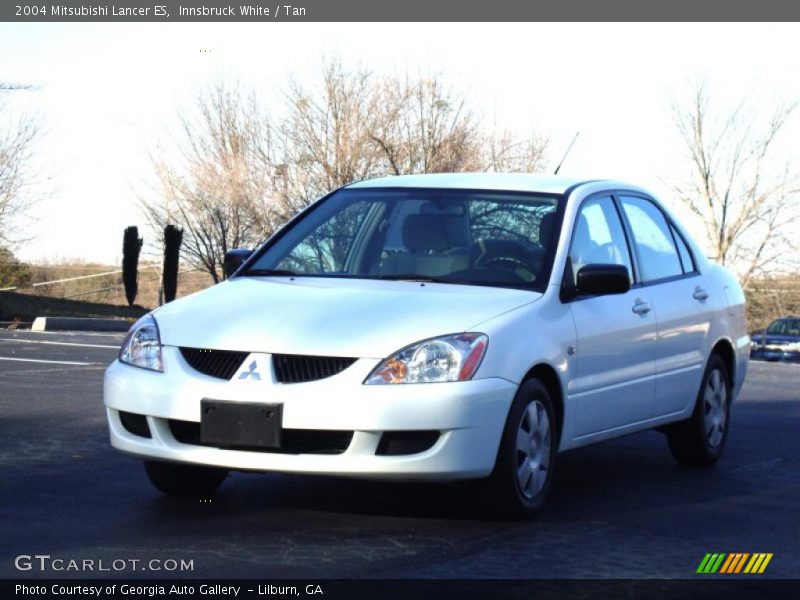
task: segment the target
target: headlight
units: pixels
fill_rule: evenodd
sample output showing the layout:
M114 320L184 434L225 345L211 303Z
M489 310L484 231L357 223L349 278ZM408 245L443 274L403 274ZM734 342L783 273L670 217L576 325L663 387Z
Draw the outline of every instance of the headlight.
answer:
M488 344L488 336L480 333L462 333L430 339L406 347L380 363L365 380L365 384L425 383L465 381L471 379L479 367Z
M155 371L163 372L163 365L161 347L158 327L154 318L148 314L137 321L131 328L123 341L119 356L121 362L134 366Z

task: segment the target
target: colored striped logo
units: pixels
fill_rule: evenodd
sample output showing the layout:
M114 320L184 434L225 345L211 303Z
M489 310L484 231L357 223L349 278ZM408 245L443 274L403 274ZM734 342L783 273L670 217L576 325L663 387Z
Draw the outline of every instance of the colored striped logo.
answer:
M773 553L707 553L704 557L697 569L695 573L704 574L759 574L764 573L767 566L773 557Z

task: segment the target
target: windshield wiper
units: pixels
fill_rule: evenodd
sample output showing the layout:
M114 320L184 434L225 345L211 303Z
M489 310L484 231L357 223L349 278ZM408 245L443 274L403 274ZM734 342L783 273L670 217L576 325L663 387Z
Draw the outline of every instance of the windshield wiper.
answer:
M445 278L411 273L406 273L402 274L391 274L377 275L373 278L381 280L404 281L426 282L447 283L452 283L453 281Z
M280 269L270 269L259 268L255 269L249 269L239 275L246 276L294 276L299 275L295 272L290 270Z
M461 282L448 278L431 276L413 273L403 273L399 274L389 274L370 276L370 279L398 281L430 282L439 283L459 283ZM273 269L257 268L255 269L250 269L240 274L240 276L296 276L301 275L293 271L282 269ZM344 274L333 274L334 276L353 278L358 278L363 276ZM331 276L332 274L325 273L313 274L313 276Z

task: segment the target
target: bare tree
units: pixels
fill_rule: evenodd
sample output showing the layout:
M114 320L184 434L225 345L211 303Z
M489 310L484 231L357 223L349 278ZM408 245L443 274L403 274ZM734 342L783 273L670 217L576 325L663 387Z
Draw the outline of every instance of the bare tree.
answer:
M464 95L444 85L439 76L414 79L387 78L380 86L380 98L381 116L373 133L373 138L386 162L384 169L392 174L482 171L509 172L540 172L545 166L547 139L536 134L524 139L508 130L487 130L479 125L480 120L467 105Z
M379 102L370 74L365 71L347 71L337 60L325 65L321 89L309 91L297 81L292 81L287 92L288 114L282 123L272 126L277 136L269 161L274 165L275 186L289 212L294 213L324 193L351 182L386 173L371 135L382 118Z
M286 106L279 121L265 111L254 95L220 82L199 95L193 118L183 117L178 143L179 161L160 155L152 158L159 190L142 203L158 236L168 222L184 228L183 256L190 262L207 270L217 282L221 279L224 254L230 248L254 245L265 239L288 219L323 194L354 181L385 175L431 172L506 170L536 171L543 167L546 141L539 138L519 139L510 132L497 133L484 131L462 97L435 77L414 79L378 78L364 70L349 71L337 60L325 64L320 87L310 87L292 80L285 95ZM336 243L330 241L329 260L339 255ZM331 231L330 240L338 239L337 231Z
M280 143L272 147L283 151L282 158L274 156L269 159L279 168L276 172L294 185L286 185L303 206L326 191L353 181L375 176L423 173L476 171L514 171L539 172L545 165L547 139L534 135L523 139L509 131L487 131L478 125L479 120L467 105L464 95L445 85L439 76L412 78L390 77L378 78L365 71L349 72L336 60L325 66L322 89L315 94L294 81L287 96L290 106L289 117L275 130L281 130Z
M711 252L716 260L737 270L746 288L752 278L771 269L787 266L786 260L797 250L795 229L800 213L800 176L779 153L778 140L797 104L779 105L772 110L765 122L760 122L754 111L749 109L744 101L728 111L718 109L712 102L707 83L703 81L695 86L690 99L685 103L673 102L674 121L687 150L691 174L687 181L674 186L675 192L688 208L702 219Z
M179 159L173 163L160 154L151 157L158 184L157 195L142 200L145 212L154 229L162 233L167 224L176 223L184 229L183 254L191 264L204 268L217 283L225 276L222 267L225 253L232 248L251 246L261 241L270 230L270 165L266 163L268 135L263 112L253 96L243 94L238 86L227 86L221 83L199 94L195 111L181 118L181 135L178 141Z
M376 90L382 110L381 116L372 132L372 140L376 143L382 159L386 162L385 170L394 175L422 173L472 171L481 170L480 157L480 138L474 116L467 108L465 100L443 85L438 77L429 77L416 80L386 79Z
M33 177L32 170L33 147L41 134L41 127L36 118L30 114L16 115L12 114L9 101L4 97L4 93L16 90L27 90L30 86L25 86L0 83L0 246L14 247L24 239L19 233L11 231L11 227L16 218L24 214L30 207L32 196L25 190L32 182Z
M509 131L505 130L487 136L483 145L481 163L484 171L503 172L538 173L544 171L548 164L547 155L549 140L545 137L535 134L525 138L519 138Z

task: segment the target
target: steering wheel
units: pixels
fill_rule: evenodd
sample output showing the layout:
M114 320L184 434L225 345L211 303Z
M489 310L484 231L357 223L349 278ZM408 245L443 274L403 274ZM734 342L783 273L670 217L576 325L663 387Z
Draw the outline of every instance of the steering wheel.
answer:
M480 240L474 244L474 251L478 254L473 261L474 268L489 268L496 267L511 271L530 283L535 280L539 270L539 263L534 253L519 242L511 240Z

